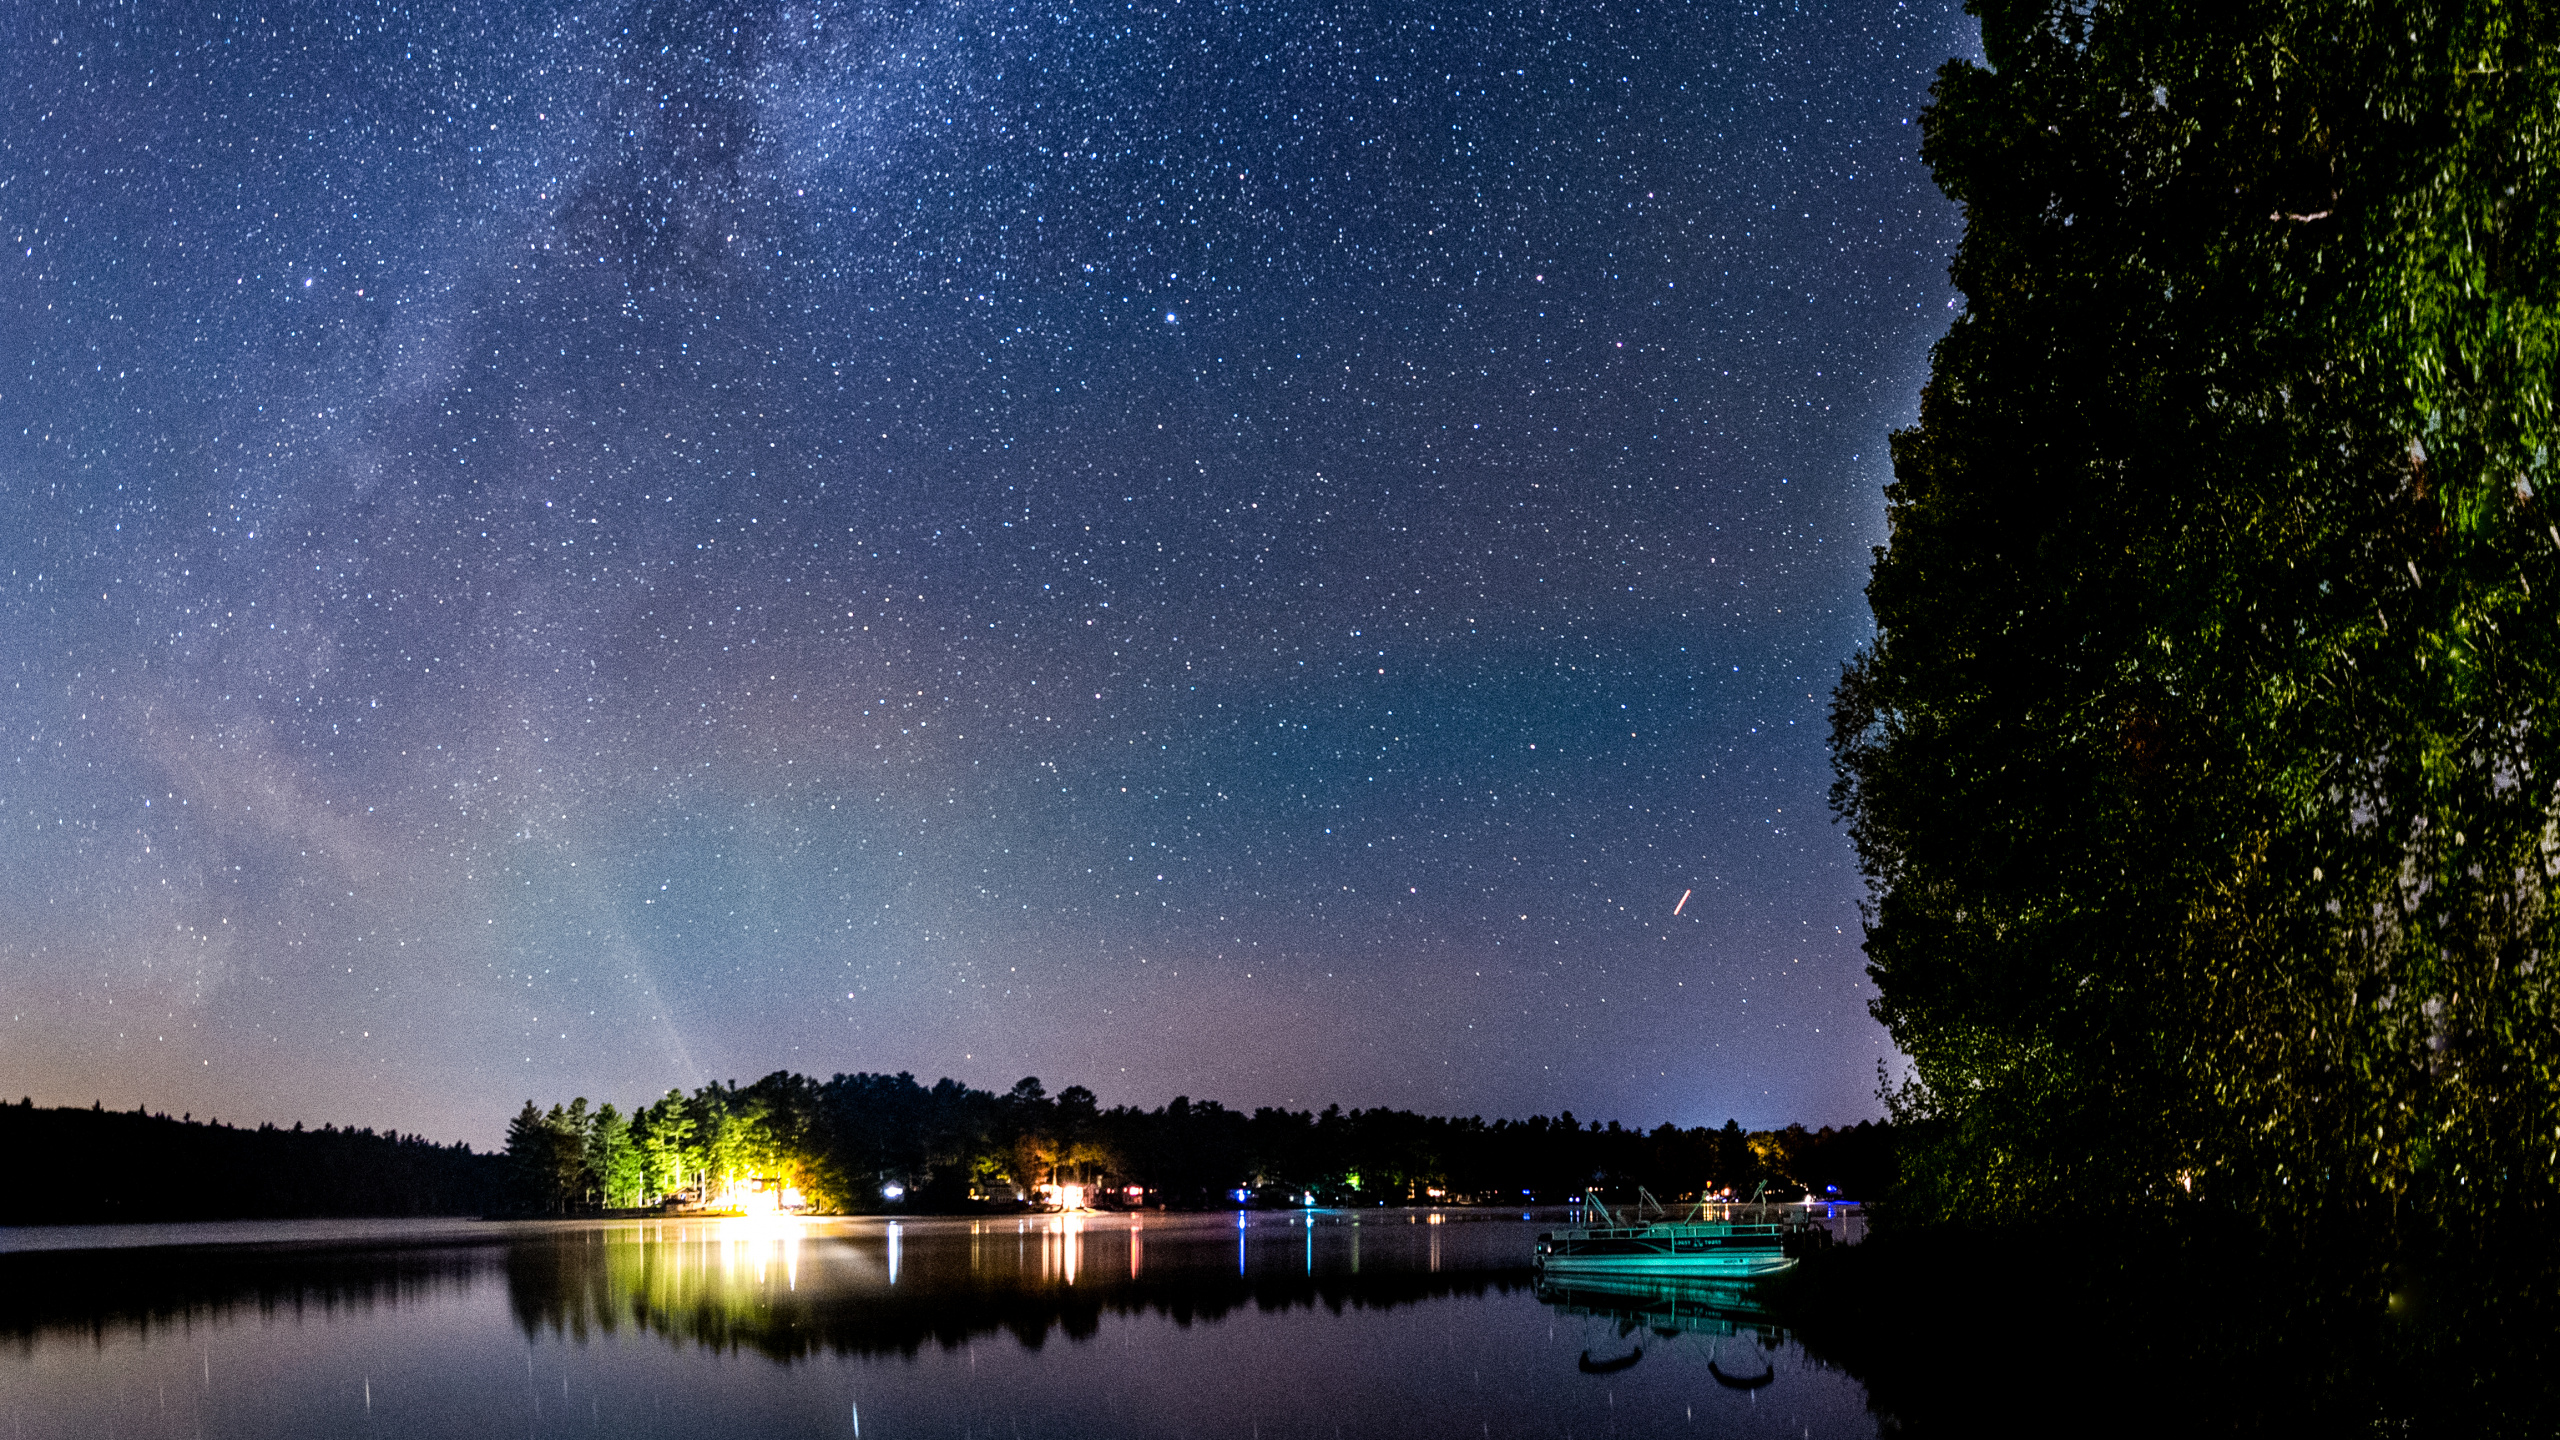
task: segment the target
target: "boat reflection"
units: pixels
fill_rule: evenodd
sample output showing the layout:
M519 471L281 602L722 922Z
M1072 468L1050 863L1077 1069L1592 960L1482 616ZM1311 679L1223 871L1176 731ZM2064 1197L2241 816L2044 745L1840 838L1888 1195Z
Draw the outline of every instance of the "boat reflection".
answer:
M1598 1353L1586 1348L1576 1362L1581 1373L1605 1376L1633 1368L1645 1358L1644 1337L1663 1343L1687 1336L1707 1336L1710 1343L1705 1369L1718 1385L1735 1390L1758 1390L1777 1378L1773 1357L1788 1338L1759 1297L1766 1293L1746 1282L1686 1277L1575 1274L1563 1278L1549 1272L1540 1276L1534 1291L1541 1302L1567 1316L1613 1323L1617 1341L1631 1343L1623 1352ZM1728 1348L1719 1343L1739 1337L1745 1344ZM1737 1359L1732 1348L1748 1353Z
M1629 1276L1576 1275L1568 1277L1542 1276L1535 1287L1539 1300L1568 1315L1615 1320L1630 1332L1640 1326L1666 1338L1685 1332L1724 1336L1748 1332L1768 1335L1774 1343L1781 1330L1748 1284L1693 1278L1653 1278Z

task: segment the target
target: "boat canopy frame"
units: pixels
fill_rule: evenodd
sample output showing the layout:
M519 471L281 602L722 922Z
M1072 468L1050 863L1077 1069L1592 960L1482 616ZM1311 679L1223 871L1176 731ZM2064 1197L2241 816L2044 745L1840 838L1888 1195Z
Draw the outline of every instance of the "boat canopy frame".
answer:
M1594 1187L1584 1190L1584 1203L1590 1217L1585 1228L1642 1228L1658 1224L1784 1224L1800 1210L1798 1206L1765 1201L1769 1182L1764 1178L1757 1184L1749 1201L1716 1200L1705 1193L1675 1220L1671 1209L1642 1186L1636 1188L1637 1199L1624 1215L1611 1211ZM1654 1217L1647 1220L1645 1212L1650 1207Z

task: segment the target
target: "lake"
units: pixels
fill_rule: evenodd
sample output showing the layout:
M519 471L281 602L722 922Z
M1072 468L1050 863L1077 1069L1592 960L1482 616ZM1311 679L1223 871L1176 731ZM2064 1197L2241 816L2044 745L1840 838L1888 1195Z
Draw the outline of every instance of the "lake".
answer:
M0 1231L0 1419L8 1440L60 1437L569 1436L1119 1437L1839 1436L1878 1433L1861 1383L1810 1354L1742 1294L1542 1290L1527 1265L1533 1235L1561 1214L1381 1210L957 1219L327 1222Z

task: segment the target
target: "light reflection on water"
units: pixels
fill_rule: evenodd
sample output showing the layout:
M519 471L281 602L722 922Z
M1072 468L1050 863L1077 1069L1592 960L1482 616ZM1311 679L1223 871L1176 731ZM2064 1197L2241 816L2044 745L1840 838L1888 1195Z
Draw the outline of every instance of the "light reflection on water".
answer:
M16 1437L587 1434L951 1436L1443 1436L1876 1433L1857 1383L1813 1360L1746 1308L1694 1306L1675 1323L1619 1296L1539 1296L1523 1266L1535 1226L1515 1218L1305 1212L1270 1215L1079 1215L907 1221L679 1220L481 1228L390 1243L67 1252L0 1257L0 1433Z

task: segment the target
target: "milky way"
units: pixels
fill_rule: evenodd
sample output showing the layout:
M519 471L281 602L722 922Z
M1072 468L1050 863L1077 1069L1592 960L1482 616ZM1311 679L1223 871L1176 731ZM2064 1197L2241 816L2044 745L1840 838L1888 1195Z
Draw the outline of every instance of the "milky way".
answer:
M1827 693L1869 624L1859 589L1880 528L1887 433L1913 415L1958 224L1915 153L1929 75L1973 38L1952 4L1329 8L1310 4L255 6L13 5L0 96L0 571L0 1087L57 1102L395 1126L487 1142L524 1097L622 1099L785 1067L1091 1084L1107 1103L1172 1097L1766 1124L1868 1115L1887 1042L1866 1014L1854 866L1825 806Z

